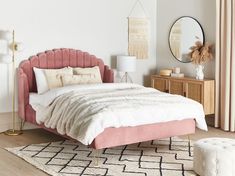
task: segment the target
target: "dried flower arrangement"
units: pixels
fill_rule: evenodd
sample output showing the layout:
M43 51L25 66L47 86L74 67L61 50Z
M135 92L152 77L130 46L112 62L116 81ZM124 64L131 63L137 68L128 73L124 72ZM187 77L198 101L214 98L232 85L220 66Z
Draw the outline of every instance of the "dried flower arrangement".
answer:
M191 52L189 54L189 58L190 56L191 60L193 63L198 65L203 64L208 61L213 59L212 49L212 45L211 45L208 43L207 42L204 46L203 43L201 41L197 41L195 44L195 46L190 47Z

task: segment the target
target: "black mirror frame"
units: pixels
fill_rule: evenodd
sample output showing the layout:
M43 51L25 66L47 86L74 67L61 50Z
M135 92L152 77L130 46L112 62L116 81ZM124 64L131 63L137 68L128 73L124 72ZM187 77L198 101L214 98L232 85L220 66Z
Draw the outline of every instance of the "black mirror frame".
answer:
M170 35L173 27L176 22L182 18L183 18L187 17L192 19L196 21L200 27L202 31L203 39L203 44L205 44L205 34L201 24L200 23L196 18L189 16L182 16L178 18L177 18L171 26L168 37L168 43L171 53L176 60L182 63L190 63L193 61L186 62L178 60L174 54L171 48L170 41Z

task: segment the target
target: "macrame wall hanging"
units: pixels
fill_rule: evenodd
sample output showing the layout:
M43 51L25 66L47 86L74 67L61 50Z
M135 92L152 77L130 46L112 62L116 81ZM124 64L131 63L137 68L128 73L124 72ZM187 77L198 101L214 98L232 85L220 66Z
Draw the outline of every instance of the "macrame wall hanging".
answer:
M137 59L147 59L149 54L149 19L147 16L144 8L143 5L140 0L137 0L134 5L128 17L128 52L130 56L136 56ZM144 17L135 17L131 16L133 11L136 7L139 4L145 15Z

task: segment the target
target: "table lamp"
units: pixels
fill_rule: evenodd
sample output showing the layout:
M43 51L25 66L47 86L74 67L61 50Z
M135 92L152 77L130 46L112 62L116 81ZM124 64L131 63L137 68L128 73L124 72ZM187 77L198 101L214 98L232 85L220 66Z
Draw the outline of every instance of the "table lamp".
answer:
M121 79L121 82L127 82L125 83L129 82L133 83L132 79L131 78L128 73L131 72L135 72L136 68L136 57L134 56L117 56L117 70L121 72L125 72L125 73Z

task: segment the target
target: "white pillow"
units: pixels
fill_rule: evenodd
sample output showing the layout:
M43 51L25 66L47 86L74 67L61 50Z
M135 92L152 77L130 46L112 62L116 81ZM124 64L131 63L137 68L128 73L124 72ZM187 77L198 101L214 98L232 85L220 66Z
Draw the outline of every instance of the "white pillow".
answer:
M62 75L67 74L72 75L73 73L73 72L72 68L64 67L66 68L56 69L42 69L34 67L33 68L35 74L36 82L37 86L38 94L40 94L44 93L50 89L58 87L62 87L62 83L61 78Z
M64 75L68 75L72 76L73 74L73 69L69 67L70 68L67 67L60 69L46 69L44 70L46 77L49 89L51 89L61 87L63 86L61 78Z
M38 94L41 94L49 90L48 84L47 81L44 71L46 69L42 69L34 67L33 66L33 70L35 74L36 81Z
M75 75L88 75L92 80L92 82L98 83L102 83L101 75L100 73L99 66L96 66L88 68L84 68L76 67L78 68L73 68L73 71Z
M61 77L63 85L64 86L70 85L81 84L89 84L102 83L102 81L96 79L95 76L96 75L90 75L86 74L88 75L64 75Z

